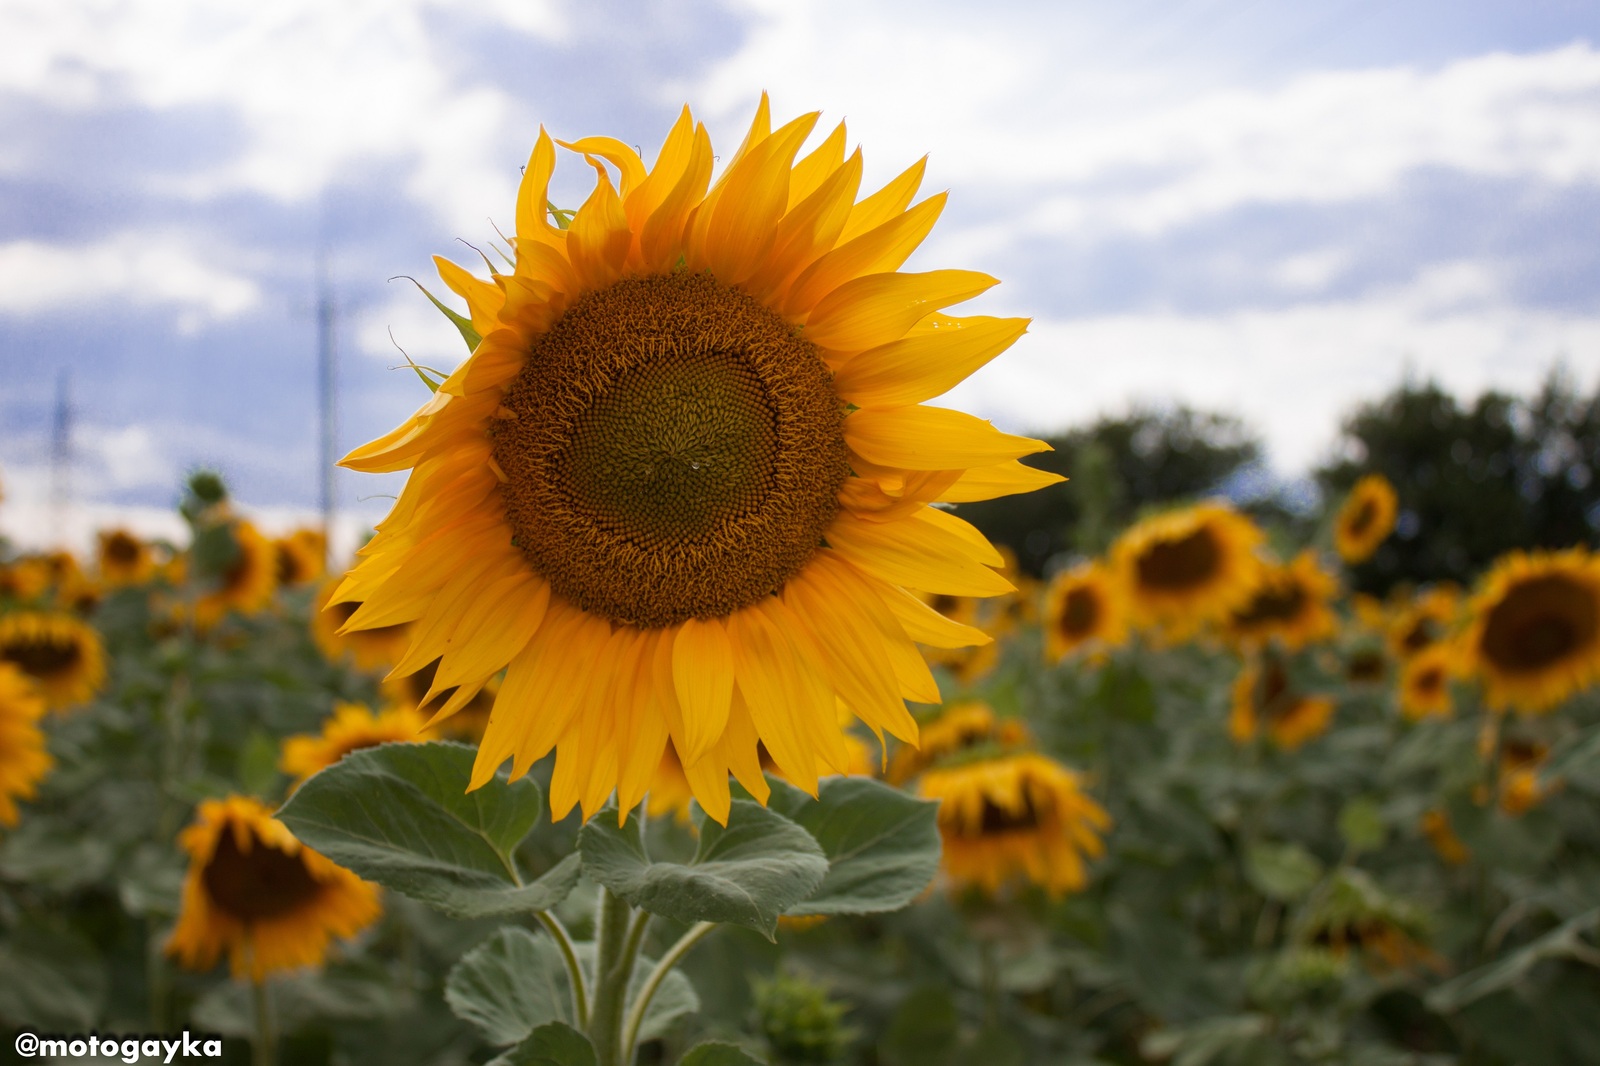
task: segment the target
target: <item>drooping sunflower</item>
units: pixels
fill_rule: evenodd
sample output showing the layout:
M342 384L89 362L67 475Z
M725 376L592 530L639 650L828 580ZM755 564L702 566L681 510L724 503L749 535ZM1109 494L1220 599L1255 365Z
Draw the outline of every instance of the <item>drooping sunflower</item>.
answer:
M410 639L410 623L341 632L341 628L358 609L359 604L346 602L328 602L340 582L337 578L324 583L313 602L310 630L315 644L329 661L336 664L347 662L363 672L391 668L403 655Z
M1347 563L1355 564L1368 560L1394 528L1398 512L1396 493L1393 486L1383 475L1374 473L1364 476L1354 485L1335 518L1334 537L1336 550Z
M320 531L302 527L284 537L273 539L272 544L275 554L275 576L277 585L286 588L293 588L313 581L323 576L326 547L325 539Z
M226 951L233 976L259 982L274 972L322 964L332 939L350 937L375 922L381 914L378 888L301 844L257 799L237 795L200 803L194 822L180 834L179 843L190 855L179 917L165 950L193 970L208 971Z
M517 199L512 271L482 280L440 259L441 277L468 303L475 350L409 421L346 457L345 466L368 472L412 470L401 497L334 598L362 603L346 628L416 623L400 674L440 660L433 688L457 690L439 714L450 715L496 673L509 667L470 782L479 788L510 758L515 777L554 748L552 811L595 811L615 789L624 814L643 796L671 737L696 796L715 819L727 817L729 770L756 796L767 792L755 754L758 740L797 786L814 793L819 766L842 771L849 762L835 699L874 729L914 742L917 726L901 701L937 702L938 690L915 644L956 648L982 639L930 610L908 590L970 596L1006 593L999 555L971 525L930 504L992 498L1058 481L1015 460L1046 447L956 411L924 405L1011 344L1026 320L948 316L943 311L992 287L994 278L967 271L900 272L942 209L944 193L913 203L922 163L858 202L861 153L846 156L842 125L796 163L817 116L808 114L773 131L765 97L747 137L713 185L711 140L685 107L651 169L623 142L596 136L565 145L595 167L595 190L561 230L546 211L556 144L540 133Z
M1019 752L928 771L922 777L917 790L922 797L940 801L938 822L943 842L942 866L954 887L975 886L994 896L1010 882L1026 880L1042 887L1055 896L1081 889L1087 882L1085 860L1103 853L1102 835L1110 826L1110 816L1084 791L1078 775L1039 753Z
M1267 656L1260 662L1250 661L1243 666L1233 685L1229 726L1231 735L1236 742L1246 743L1254 739L1263 728L1277 746L1287 751L1294 751L1327 730L1335 711L1335 703L1330 697L1298 693L1292 687L1287 669L1277 656Z
M1402 600L1392 611L1387 626L1387 641L1390 652L1402 662L1449 636L1460 615L1461 595L1458 587L1450 583L1443 583L1429 588L1408 601Z
M1336 873L1329 884L1319 889L1307 905L1297 929L1297 939L1342 955L1353 949L1359 950L1369 968L1377 972L1413 969L1421 965L1441 972L1447 967L1443 959L1427 945L1429 926L1426 914L1415 905L1385 891L1362 870L1346 867Z
M53 760L47 750L45 737L38 724L46 709L45 702L30 678L12 664L0 662L0 825L15 826L19 819L17 801L32 798L36 793L37 782L53 767Z
M155 575L156 561L150 546L130 531L123 529L114 529L98 533L98 570L101 582L108 588L115 588L142 585Z
M33 680L51 710L60 711L86 702L94 697L104 685L107 672L107 657L101 637L93 627L70 614L59 612L20 611L0 616L0 662L10 662Z
M1264 535L1251 520L1222 503L1206 503L1143 519L1125 531L1111 548L1111 567L1126 597L1131 621L1170 639L1182 639L1208 623L1218 622L1246 603L1254 589L1261 564L1255 552Z
M300 783L325 767L333 765L351 752L389 742L421 742L432 738L425 728L426 716L414 706L394 705L375 713L363 703L342 702L335 705L334 713L324 721L321 733L290 736L282 741L280 769Z
M1291 652L1331 637L1338 631L1338 621L1329 604L1337 589L1337 580L1321 568L1312 552L1303 550L1290 564L1264 564L1248 600L1228 614L1222 626L1225 635L1242 646L1257 646L1275 640Z
M1046 659L1057 663L1066 656L1082 652L1097 654L1124 644L1127 637L1126 614L1121 589L1105 566L1095 561L1057 575L1046 588L1043 621Z
M1454 712L1449 683L1455 671L1455 658L1452 647L1447 643L1435 643L1408 659L1402 671L1399 686L1399 704L1402 715L1410 720L1415 721L1430 717L1448 717Z
M1469 621L1461 642L1464 668L1481 679L1490 708L1511 708L1530 714L1546 712L1573 694L1592 685L1600 675L1600 558L1580 547L1560 552L1513 552L1502 558L1487 574L1468 608Z
M1471 859L1471 852L1455 832L1447 813L1440 809L1431 809L1424 812L1419 821L1420 829L1442 861L1449 865L1462 865Z
M1020 720L999 717L989 705L980 701L965 701L950 705L936 718L921 725L919 745L904 745L897 748L889 763L886 776L890 783L902 785L942 760L984 745L995 745L1004 748L1027 743L1029 739L1027 728Z
M257 614L270 605L277 585L277 555L272 543L249 522L235 518L230 526L238 555L216 579L214 587L196 600L194 607L195 625L202 630L210 629L231 612L247 615Z

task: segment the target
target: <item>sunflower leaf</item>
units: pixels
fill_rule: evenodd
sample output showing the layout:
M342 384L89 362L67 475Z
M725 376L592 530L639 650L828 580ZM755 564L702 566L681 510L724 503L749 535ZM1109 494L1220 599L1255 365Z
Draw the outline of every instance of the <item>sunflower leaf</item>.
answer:
M489 1066L595 1066L597 1059L592 1043L582 1034L563 1022L551 1022L537 1028L519 1044L490 1062Z
M939 868L940 840L936 822L938 803L918 799L878 781L862 777L834 777L823 780L816 800L781 780L769 777L772 794L768 804L810 833L829 860L828 872L817 891L785 912L797 916L879 913L896 910L912 902L927 886Z
M733 800L725 828L696 811L700 840L698 852L690 864L651 862L644 849L638 819L619 829L609 810L587 823L579 835L579 848L586 873L635 907L684 922L707 921L743 925L774 939L778 916L819 888L828 870L827 858L810 833L781 814L748 800Z
M305 782L277 815L307 845L369 880L461 918L488 917L548 909L563 900L578 879L579 863L570 855L536 880L526 882L513 857L518 844L530 833L542 815L543 799L538 785L527 778L511 784L498 777L476 792L465 792L475 752L466 745L438 742L425 744L387 744L355 752Z

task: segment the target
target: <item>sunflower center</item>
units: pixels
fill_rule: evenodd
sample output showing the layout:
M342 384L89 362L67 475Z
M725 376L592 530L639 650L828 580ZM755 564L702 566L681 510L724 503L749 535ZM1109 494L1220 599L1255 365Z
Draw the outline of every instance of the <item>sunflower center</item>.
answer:
M1535 578L1515 586L1490 612L1481 642L1485 656L1501 669L1513 672L1531 672L1547 668L1594 641L1600 633L1600 618L1593 595L1587 590L1560 576Z
M1014 809L997 804L985 797L978 834L983 836L1033 830L1039 828L1041 817L1030 797L1024 795L1021 808Z
M1272 583L1257 592L1246 606L1234 615L1235 624L1246 627L1258 626L1275 622L1286 622L1297 618L1307 599L1304 589L1296 581Z
M847 472L841 406L819 353L775 312L703 274L679 273L625 279L578 299L534 346L503 400L507 415L493 429L493 456L507 477L502 496L517 545L558 594L619 624L659 629L693 618L723 617L780 590L809 560L837 509L837 494Z
M1380 680L1384 674L1384 660L1380 652L1369 649L1363 649L1352 654L1346 664L1346 679L1358 682Z
M1154 542L1137 559L1138 578L1141 585L1154 590L1179 592L1191 590L1211 580L1216 573L1221 556L1217 542L1209 529L1199 528L1185 536Z
M1375 520L1377 515L1377 507L1373 500L1366 498L1361 500L1355 511L1351 515L1346 524L1346 532L1353 536L1358 537L1367 531Z
M1099 614L1099 601L1095 594L1086 588L1073 588L1066 594L1060 616L1059 623L1060 630L1065 636L1078 637L1092 632L1098 620Z
M28 640L17 640L0 647L0 660L12 662L24 672L36 678L48 678L69 671L80 663L82 656L82 650L77 642L69 640L55 640L47 638Z
M231 826L222 832L212 857L202 873L202 880L210 898L219 908L238 920L250 922L274 918L301 908L321 892L322 886L312 875L299 855L278 850L255 837L248 852L240 849Z
M118 532L110 535L105 542L105 557L114 564L131 565L139 561L140 551L140 543L131 536Z

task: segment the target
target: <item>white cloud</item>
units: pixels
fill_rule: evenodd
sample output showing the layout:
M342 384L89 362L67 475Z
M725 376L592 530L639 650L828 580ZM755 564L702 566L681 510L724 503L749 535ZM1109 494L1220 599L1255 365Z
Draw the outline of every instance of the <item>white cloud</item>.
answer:
M1465 262L1432 267L1404 286L1357 299L1301 303L1278 309L1246 309L1213 314L1138 313L1037 322L1013 350L952 391L949 401L1015 428L1047 430L1088 421L1103 411L1140 402L1185 401L1205 408L1239 413L1263 432L1276 465L1298 474L1323 458L1334 444L1340 419L1356 404L1392 389L1406 373L1437 379L1447 390L1468 398L1492 387L1525 394L1533 390L1559 357L1588 390L1600 385L1600 317L1512 306L1494 296L1493 274L1479 263Z
M175 234L125 232L93 244L69 245L20 240L0 244L0 314L31 315L64 309L103 308L108 300L123 300L141 306L168 306L180 311L180 325L192 330L207 320L231 318L254 308L262 297L255 282L226 268Z

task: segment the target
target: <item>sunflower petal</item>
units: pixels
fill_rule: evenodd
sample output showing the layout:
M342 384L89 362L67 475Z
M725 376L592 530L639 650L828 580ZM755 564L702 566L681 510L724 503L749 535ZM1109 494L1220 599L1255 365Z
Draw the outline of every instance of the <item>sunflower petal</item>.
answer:
M674 688L683 718L686 747L680 753L687 762L697 761L721 735L725 727L734 683L734 660L729 634L722 621L690 619L681 624L673 641L672 655Z
M785 301L785 308L795 312L808 310L824 297L846 282L865 275L897 270L926 237L937 220L948 198L947 193L940 193L820 257L796 279Z
M925 508L914 517L898 522L882 523L863 521L844 511L838 514L826 533L826 541L852 564L891 583L928 592L956 595L991 596L1014 591L1012 584L971 556L966 540L926 519L929 508Z
M951 318L934 314L918 324L906 338L856 354L837 371L834 385L842 398L860 407L895 407L919 403L945 393L1010 346L1027 330L1029 319L982 317Z
M969 469L952 485L939 496L939 502L956 503L980 501L1018 493L1028 492L1066 481L1065 477L1051 472L1027 466L1014 460L1009 462Z
M855 353L901 339L917 322L929 314L981 294L998 282L993 277L976 271L942 270L920 273L882 273L863 276L842 285L823 298L811 312L805 324L805 337L821 347L843 353Z

